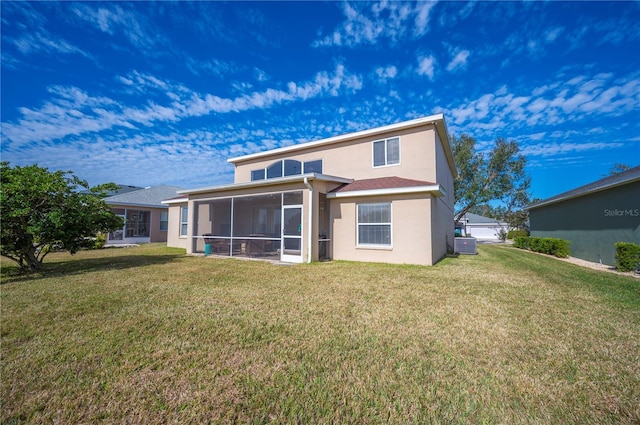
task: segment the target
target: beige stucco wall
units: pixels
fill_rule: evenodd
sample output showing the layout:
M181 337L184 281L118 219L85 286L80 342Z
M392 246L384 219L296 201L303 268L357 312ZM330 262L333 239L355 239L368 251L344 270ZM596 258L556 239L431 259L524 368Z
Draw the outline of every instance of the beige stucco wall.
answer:
M446 192L442 200L453 209L454 199L454 173L446 157L444 148L437 133L435 133L436 142L434 147L436 160L436 180L433 180L442 186Z
M302 162L323 159L323 174L356 179L363 179L394 176L400 176L404 178L436 182L435 148L436 142L436 133L434 125L428 124L420 127L391 132L371 137L366 137L354 140L304 149L295 152L276 154L267 158L250 160L236 163L235 176L235 183L251 181L251 170L266 168L278 160L285 159L294 159ZM400 164L373 168L373 141L389 138L400 137Z
M446 254L448 246L453 245L453 209L454 199L453 172L433 123L420 126L337 143L299 149L293 152L274 154L263 158L236 162L235 183L243 183L251 181L251 171L268 167L276 161L284 159L294 159L302 162L323 159L323 174L343 177L357 180L392 176L438 183L443 188L444 196L436 197L427 193L353 198L335 198L327 201L330 213L331 258L345 260L432 265ZM223 190L189 195L189 208L190 224L194 221L196 202L209 199L297 190L303 190L302 246L304 262L308 260L309 236L311 232L311 260L318 260L319 211L318 206L320 193L327 193L336 187L336 183L312 181L314 197L302 182L281 184L272 181L269 186ZM357 202L392 202L392 248L368 248L356 246L356 206ZM400 165L373 168L373 141L392 137L400 137ZM192 224L187 238L179 238L179 223L180 209L178 205L170 207L168 245L182 247L191 253ZM202 223L202 229L195 229L195 236L208 232L208 223ZM309 233L309 209L313 207L313 225Z
M454 183L453 172L446 158L444 148L436 132L436 141L435 145L437 181L445 191L444 197L435 198L432 207L431 225L433 241L432 252L432 259L433 263L444 257L448 250L453 250L454 226Z
M434 261L434 256L432 252L431 215L432 196L428 194L409 194L405 195L350 198L336 198L331 200L331 213L333 252L333 259L341 260L432 265ZM392 207L392 248L371 248L357 247L357 239L356 204L361 203L374 203L377 202L391 202Z
M168 231L160 230L160 223L161 213L167 211L167 209L151 209L151 221L150 242L166 242L167 240Z
M431 207L431 224L432 244L431 259L433 265L445 256L447 252L453 250L454 234L453 211L452 207L448 205L444 197L434 198Z
M180 212L181 206L185 206L188 204L186 202L182 204L171 204L169 207L169 219L167 237L167 247L173 247L187 249L188 247L188 238L184 237L180 237Z

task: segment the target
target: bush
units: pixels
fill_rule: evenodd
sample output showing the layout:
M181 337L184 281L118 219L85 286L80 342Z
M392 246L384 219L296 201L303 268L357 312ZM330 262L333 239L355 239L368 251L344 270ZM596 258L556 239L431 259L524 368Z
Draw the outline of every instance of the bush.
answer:
M569 245L569 241L556 238L547 238L529 237L519 236L515 238L514 245L515 247L523 249L529 249L536 252L552 255L562 258L567 258L570 254Z
M529 239L531 239L527 236L516 236L514 239L514 246L521 249L529 249Z
M511 240L515 240L518 237L528 237L531 233L527 230L510 230L507 235L507 239Z
M91 249L101 249L105 246L107 237L107 233L99 232L96 236L93 242L93 247L92 245Z
M640 245L634 243L626 242L619 242L615 244L616 249L616 253L615 257L617 270L625 272L635 270L636 266L640 260Z

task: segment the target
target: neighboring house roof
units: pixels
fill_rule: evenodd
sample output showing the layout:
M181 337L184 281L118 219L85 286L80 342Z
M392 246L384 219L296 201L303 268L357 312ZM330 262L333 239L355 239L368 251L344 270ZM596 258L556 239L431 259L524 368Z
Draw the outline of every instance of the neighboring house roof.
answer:
M117 189L108 191L106 194L105 198L134 191L140 190L144 188L142 187L133 186L129 185L125 185L117 184ZM79 192L81 193L86 194L92 193L90 190L83 190Z
M594 182L577 188L546 199L530 205L526 208L528 210L556 203L597 192L636 181L640 181L640 166L638 166L617 174L609 176Z
M455 179L457 172L452 154L448 136L448 132L444 116L441 112L440 114L433 115L380 127L365 130L341 135L328 138L284 147L228 159L227 162L234 163L286 153L348 141L364 137L373 136L390 132L397 131L429 124L433 124L445 149L445 153Z
M167 208L167 206L161 203L164 200L177 196L177 191L183 188L172 186L157 186L155 187L149 187L105 198L105 202L110 205L119 205L144 207Z
M499 225L506 224L496 219L483 216L476 214L470 213L466 213L460 221L462 221L469 225L480 224L497 224Z
M140 190L145 188L141 187L140 187L128 185L117 185L118 189L113 191L109 191L106 196L113 196L128 193L130 192Z
M330 192L326 197L331 198L365 196L372 196L379 195L431 192L436 196L443 196L445 192L443 188L438 184L430 182L409 179L393 176L378 178L357 180L342 186Z

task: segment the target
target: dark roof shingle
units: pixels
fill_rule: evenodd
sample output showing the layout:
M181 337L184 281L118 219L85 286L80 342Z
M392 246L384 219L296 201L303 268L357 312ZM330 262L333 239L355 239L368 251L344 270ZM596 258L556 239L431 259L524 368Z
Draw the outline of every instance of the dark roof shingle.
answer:
M357 180L351 183L346 184L335 189L331 192L343 192L356 191L375 190L396 188L415 187L432 185L436 184L431 182L402 178L394 176L390 177Z
M167 206L161 203L161 201L177 196L177 191L182 189L180 187L170 186L156 186L133 191L105 198L105 202L110 205L122 205L143 206L163 208L167 208Z

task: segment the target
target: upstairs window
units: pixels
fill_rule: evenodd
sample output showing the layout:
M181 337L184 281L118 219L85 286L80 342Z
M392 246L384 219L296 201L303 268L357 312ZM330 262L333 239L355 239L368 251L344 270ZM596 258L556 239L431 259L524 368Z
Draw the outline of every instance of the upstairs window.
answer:
M304 173L317 173L321 174L323 171L323 164L322 160L316 160L314 161L308 161L304 163Z
M392 165L396 165L400 163L400 141L398 137L375 141L373 143L373 167L379 167Z
M282 169L282 161L278 161L270 166L266 169L266 178L269 179L282 177L283 170Z
M322 173L323 161L319 160L308 161L303 163L299 161L290 159L286 159L284 160L276 161L268 167L251 171L251 181L256 181L290 176L301 175L304 173Z
M253 181L260 180L264 180L265 178L265 169L259 169L257 170L252 170L251 173L251 180Z
M302 163L296 160L292 160L286 159L288 160L284 160L284 176L287 176L298 175L302 174Z

